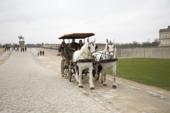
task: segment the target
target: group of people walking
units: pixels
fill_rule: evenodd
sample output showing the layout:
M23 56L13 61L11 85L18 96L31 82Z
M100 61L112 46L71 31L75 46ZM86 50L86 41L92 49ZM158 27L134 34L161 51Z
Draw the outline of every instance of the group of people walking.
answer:
M13 50L17 51L26 52L27 51L27 47L26 46L24 47L20 47L20 46L16 44L12 45L8 44L4 44L6 45L3 45L4 51L8 51Z
M23 52L26 52L27 51L27 47L24 47L20 49L22 53Z
M44 50L40 50L40 52L39 50L37 55L40 56L44 56L45 54Z

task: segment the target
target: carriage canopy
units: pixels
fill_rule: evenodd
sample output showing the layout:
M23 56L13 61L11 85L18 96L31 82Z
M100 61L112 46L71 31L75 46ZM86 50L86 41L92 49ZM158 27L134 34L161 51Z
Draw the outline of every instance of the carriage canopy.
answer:
M61 39L83 39L96 35L93 33L70 33L72 34L67 34L60 37L58 38Z

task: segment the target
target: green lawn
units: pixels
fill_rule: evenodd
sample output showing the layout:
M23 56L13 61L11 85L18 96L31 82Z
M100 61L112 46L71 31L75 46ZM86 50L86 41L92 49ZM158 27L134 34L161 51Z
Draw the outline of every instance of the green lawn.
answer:
M164 89L170 90L170 59L145 59L139 58L137 59L119 59L118 64L117 72L118 76L138 82L146 84L155 86L160 87ZM109 69L108 73L111 74L111 72Z

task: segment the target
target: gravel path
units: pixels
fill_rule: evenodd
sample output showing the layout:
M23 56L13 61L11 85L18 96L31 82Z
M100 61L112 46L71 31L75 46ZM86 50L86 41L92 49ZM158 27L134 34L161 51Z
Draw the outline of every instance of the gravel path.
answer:
M96 81L95 83L96 89L91 91L88 86L85 78L84 83L84 88L80 90L75 82L70 83L67 79L61 77L60 72L60 62L61 58L55 55L57 54L55 50L45 50L45 57L37 56L37 49L29 49L27 53L13 52L10 56L5 62L0 65L0 113L170 113L170 95L169 91L164 90L153 87L142 85L137 83L122 79L118 79L118 89L112 89L110 80L108 80L108 86L104 87Z

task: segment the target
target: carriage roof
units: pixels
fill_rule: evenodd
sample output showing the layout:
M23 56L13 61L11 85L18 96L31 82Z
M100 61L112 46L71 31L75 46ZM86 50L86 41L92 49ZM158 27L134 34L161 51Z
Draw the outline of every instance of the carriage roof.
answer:
M58 38L61 39L83 39L96 35L93 33L73 33L69 34L66 34Z

